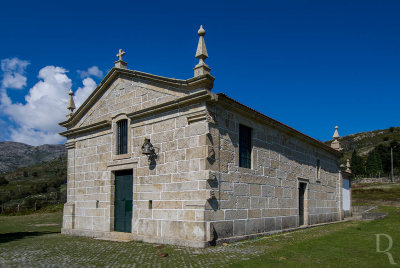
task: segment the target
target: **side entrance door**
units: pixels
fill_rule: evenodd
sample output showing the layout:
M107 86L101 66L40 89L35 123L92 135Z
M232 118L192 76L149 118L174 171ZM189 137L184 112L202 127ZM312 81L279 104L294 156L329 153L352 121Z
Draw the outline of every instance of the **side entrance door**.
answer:
M306 188L307 183L299 183L299 224L300 226L304 225L304 199Z
M115 171L115 191L114 227L114 231L123 232L131 232L132 222L132 211L133 203L132 205L133 193L133 170L124 170L120 171Z

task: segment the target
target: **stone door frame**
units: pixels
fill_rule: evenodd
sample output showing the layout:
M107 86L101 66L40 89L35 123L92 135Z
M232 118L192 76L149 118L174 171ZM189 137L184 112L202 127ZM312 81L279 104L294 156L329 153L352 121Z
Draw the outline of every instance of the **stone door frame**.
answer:
M297 187L297 201L298 209L300 209L299 206L299 201L300 187L300 183L302 183L306 185L304 193L304 198L303 203L304 201L304 208L303 206L304 211L303 220L303 225L301 226L305 226L309 225L308 214L309 209L308 206L308 199L309 185L310 183L308 179L298 178ZM298 226L300 226L300 218L298 214Z
M115 217L114 219L115 207L114 203L115 201L115 173L116 171L127 170L131 169L133 172L132 179L133 179L132 183L133 187L133 195L132 199L134 203L135 197L135 171L137 168L137 164L139 164L135 161L128 161L130 162L117 163L109 164L108 166L108 170L110 181L110 191L108 194L110 198L109 199L109 214L105 216L108 218L108 222L109 226L108 229L110 232L114 232L114 225ZM135 205L133 205L132 212L132 228L134 225L133 226L135 218L136 220L135 213Z

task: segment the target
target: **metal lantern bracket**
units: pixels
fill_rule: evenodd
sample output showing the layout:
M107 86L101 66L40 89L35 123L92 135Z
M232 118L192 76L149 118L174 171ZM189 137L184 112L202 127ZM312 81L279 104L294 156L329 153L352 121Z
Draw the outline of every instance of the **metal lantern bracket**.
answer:
M145 139L144 143L141 148L142 150L142 154L147 155L149 163L153 160L157 159L157 152L159 151L158 148L154 147L151 143L150 139L146 138Z

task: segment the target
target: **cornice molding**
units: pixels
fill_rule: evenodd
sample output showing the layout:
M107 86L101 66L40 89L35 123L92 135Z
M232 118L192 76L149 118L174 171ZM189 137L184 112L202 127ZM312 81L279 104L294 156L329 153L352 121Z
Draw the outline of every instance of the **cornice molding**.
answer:
M67 142L66 141L65 146L67 150L72 149L74 149L76 144L75 141L71 141L73 142Z
M65 137L69 137L74 136L85 133L92 132L92 131L104 128L111 127L111 121L107 120L106 120L99 122L89 125L82 127L71 129L68 130L60 133L59 134Z

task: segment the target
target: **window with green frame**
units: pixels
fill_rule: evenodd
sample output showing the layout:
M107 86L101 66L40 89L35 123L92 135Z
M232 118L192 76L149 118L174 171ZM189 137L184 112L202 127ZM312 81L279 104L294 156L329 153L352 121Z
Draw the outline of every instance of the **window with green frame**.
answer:
M252 142L252 129L248 127L241 125L239 125L239 167L249 168L250 170L251 166L251 162Z
M124 119L117 122L117 154L125 154L127 153L128 133L128 125L127 127L128 120Z

